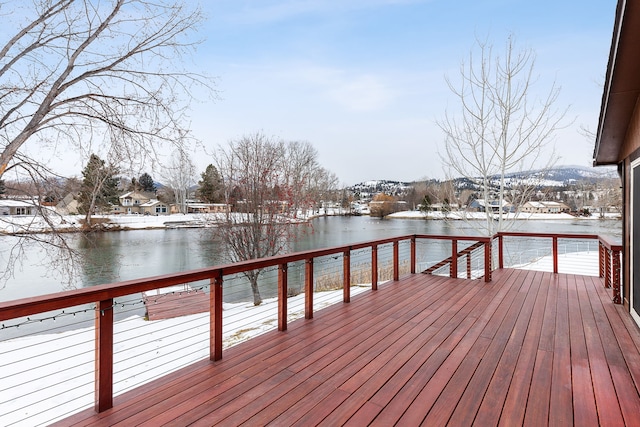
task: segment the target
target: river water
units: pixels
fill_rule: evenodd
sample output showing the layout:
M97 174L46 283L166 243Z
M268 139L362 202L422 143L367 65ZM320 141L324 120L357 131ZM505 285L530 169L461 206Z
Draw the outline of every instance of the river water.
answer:
M220 243L214 238L210 229L165 229L159 230L142 230L96 233L87 239L74 235L69 236L71 246L78 250L86 260L79 274L70 287L77 288L165 274L211 266L225 262ZM313 220L310 225L299 226L297 237L291 243L291 252L348 244L402 235L413 234L478 235L473 226L461 221L451 221L403 219L379 219L364 216L360 217L323 217ZM15 270L13 276L0 285L0 301L4 301L61 291L69 288L60 277L55 275L47 264L51 260L37 245L27 245L22 256L22 267ZM611 220L576 219L572 220L541 220L519 221L514 231L605 234L621 237L621 221ZM16 237L2 236L0 240L0 256L5 256L15 243Z

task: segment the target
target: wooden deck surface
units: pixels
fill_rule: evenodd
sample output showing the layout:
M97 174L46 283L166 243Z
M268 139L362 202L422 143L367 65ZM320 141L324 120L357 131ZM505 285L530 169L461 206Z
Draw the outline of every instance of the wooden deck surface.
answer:
M62 425L146 425L150 426L273 425L433 426L552 425L640 425L640 332L621 306L610 303L610 291L602 288L601 278L506 269L495 271L492 282L461 280L418 274L379 286L379 290L358 295L348 304L339 304L314 313L314 319L293 321L286 332L271 332L226 350L220 362L203 361L115 398L115 408L100 414L88 410L63 421Z

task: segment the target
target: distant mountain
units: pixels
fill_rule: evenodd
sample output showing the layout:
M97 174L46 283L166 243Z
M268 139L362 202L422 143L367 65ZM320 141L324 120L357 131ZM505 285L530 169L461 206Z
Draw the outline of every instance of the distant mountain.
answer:
M565 183L569 183L577 181L596 181L600 179L605 179L618 178L618 174L615 167L597 167L569 166L559 166L561 167L556 167L547 172L546 177L548 180Z
M607 167L562 166L557 166L549 170L539 170L516 173L508 174L506 177L508 181L521 181L529 178L533 178L539 181L543 186L558 187L574 184L578 182L593 183L603 179L610 179L619 177L615 168Z
M513 173L506 175L507 185L511 182L525 180L528 178L533 178L540 182L542 186L555 187L562 187L580 182L593 183L603 179L619 178L615 167L591 167L570 165L568 166L557 166L548 171L540 170ZM393 195L405 194L408 189L412 187L415 183L405 182L390 180L370 180L348 187L352 192L361 194L361 196L374 195L381 192ZM477 189L477 184L472 180L465 178L454 179L456 189ZM492 180L493 185L497 185L498 176L494 176Z
M392 195L400 195L405 193L408 189L412 187L412 183L389 180L373 180L360 183L349 187L349 190L355 193L359 193L361 197L365 197L368 195L374 195L381 192Z

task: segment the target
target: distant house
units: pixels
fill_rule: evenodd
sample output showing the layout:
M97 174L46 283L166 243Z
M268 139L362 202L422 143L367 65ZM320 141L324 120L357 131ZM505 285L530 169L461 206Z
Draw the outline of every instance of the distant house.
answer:
M569 207L565 204L560 202L550 201L529 201L522 205L521 212L528 213L561 213L569 211Z
M112 213L117 214L130 214L153 215L168 215L170 212L169 206L159 201L153 193L131 191L119 196L119 205L113 206Z
M187 213L225 213L230 211L230 205L221 203L209 203L191 202L187 202Z
M76 194L72 193L68 193L64 198L57 203L55 207L58 213L62 215L74 215L78 213L79 203Z
M156 199L152 199L147 202L140 205L141 213L145 215L168 215L170 212L169 206L166 204Z
M435 203L430 205L430 210L436 212L442 212L455 211L459 210L459 205L457 204L451 204Z
M493 200L487 201L483 199L476 199L471 202L467 205L467 210L474 212L483 212L490 211L497 214L500 210L500 202L497 200ZM502 205L502 211L506 213L513 211L513 206L506 201L503 200Z
M36 215L37 211L38 211L36 202L31 200L16 200L0 199L0 215L10 215L19 216Z

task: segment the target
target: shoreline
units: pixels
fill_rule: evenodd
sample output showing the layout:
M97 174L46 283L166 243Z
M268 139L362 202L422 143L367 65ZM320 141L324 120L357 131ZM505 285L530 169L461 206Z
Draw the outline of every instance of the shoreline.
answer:
M147 230L193 228L210 228L215 226L214 214L175 214L159 216L125 215L96 215L91 218L97 222L90 230L83 227L84 215L57 215L46 220L40 216L8 216L0 217L0 235L13 236L33 234L101 232ZM487 219L484 213L452 212L445 216L442 212L433 212L425 213L417 211L404 211L391 214L382 219L423 220L482 221ZM508 221L571 220L621 220L621 216L617 214L605 214L604 219L598 215L576 217L565 213L550 214L520 213L518 215L508 214L503 218ZM343 214L329 211L321 214L311 214L302 219L298 218L296 222L309 222L320 217L339 216L350 216Z

